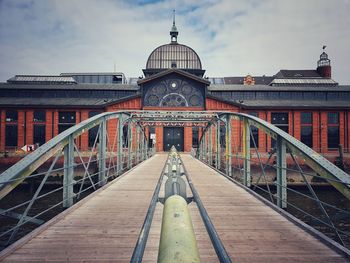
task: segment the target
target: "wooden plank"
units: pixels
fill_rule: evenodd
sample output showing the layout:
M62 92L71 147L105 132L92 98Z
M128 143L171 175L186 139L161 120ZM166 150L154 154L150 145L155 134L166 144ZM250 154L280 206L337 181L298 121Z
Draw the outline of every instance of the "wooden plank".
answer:
M4 258L4 262L45 261L95 262L100 261L129 262L141 227L147 211L151 197L167 156L166 154L160 154L135 168L117 181L99 190L59 216L33 237L28 238L13 250L11 254ZM203 164L188 155L184 154L182 158L206 209L220 237L234 262L348 262L344 258L292 223L245 191ZM201 262L219 262L195 203L190 203L189 207L200 254ZM155 212L144 255L143 262L157 262L163 205L158 202ZM162 186L160 196L164 196L164 186Z
M348 262L347 260L312 236L298 227L251 195L243 189L234 184L214 170L187 154L181 155L184 164L219 235L233 262ZM208 262L213 262L214 253L202 255L202 260ZM210 247L209 243L206 247Z
M144 162L129 172L117 181L110 184L102 191L95 192L85 200L83 204L78 205L77 209L73 209L63 217L20 247L14 249L11 254L2 259L6 262L35 261L100 261L129 262L147 211L152 196L166 159L167 154L159 154L154 157ZM150 246L157 247L159 243L154 243L151 238Z

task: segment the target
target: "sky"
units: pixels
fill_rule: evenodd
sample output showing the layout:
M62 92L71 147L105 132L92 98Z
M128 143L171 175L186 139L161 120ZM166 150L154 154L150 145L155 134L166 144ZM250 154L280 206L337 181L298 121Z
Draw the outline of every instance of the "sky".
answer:
M176 9L176 25L179 31L178 42L192 47L198 54L208 77L244 76L248 74L258 76L275 74L281 69L315 69L324 44L331 61L333 79L343 85L350 85L350 0L180 0L176 1L138 0L131 1L119 0L0 0L0 83L17 74L57 75L63 72L110 72L114 71L123 72L127 78L142 76L148 56L156 47L170 42L169 32L172 25L173 9Z

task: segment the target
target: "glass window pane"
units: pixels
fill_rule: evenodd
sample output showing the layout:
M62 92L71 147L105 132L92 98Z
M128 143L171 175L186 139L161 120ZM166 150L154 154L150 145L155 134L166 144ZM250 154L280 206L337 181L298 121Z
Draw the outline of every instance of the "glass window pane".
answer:
M301 124L312 124L312 113L310 112L302 112L301 115Z
M59 123L64 124L72 123L76 123L76 113L74 112L59 112Z
M7 111L6 112L6 122L17 122L18 120L18 112L14 110L9 110Z
M311 149L312 147L312 126L302 126L301 129L301 142L310 147Z
M284 112L272 112L271 115L271 123L276 125L277 126L276 124L283 124L288 125L288 113Z
M45 143L45 125L34 125L33 138L33 143L35 144L39 144L39 146Z
M192 127L192 147L194 148L198 148L199 132L197 131L199 131L198 127Z
M328 149L337 149L339 146L340 141L339 138L339 127L337 126L329 126L327 130L327 134L328 136L327 140L328 144Z
M101 111L90 111L89 114L89 118L90 118L99 114L103 112Z
M34 111L33 117L33 121L36 122L45 122L46 120L45 111L37 110L39 111Z
M328 114L328 124L339 124L339 113L331 112L329 113Z
M220 144L222 148L222 149L226 147L226 128L223 124L221 127L220 125Z
M18 126L16 125L6 125L5 132L5 146L8 146L13 147L17 146L18 132Z

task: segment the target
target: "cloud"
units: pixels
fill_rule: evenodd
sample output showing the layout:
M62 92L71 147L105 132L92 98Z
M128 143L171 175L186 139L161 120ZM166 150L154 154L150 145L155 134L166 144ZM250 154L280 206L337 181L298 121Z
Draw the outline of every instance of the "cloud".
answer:
M159 45L170 42L169 32L172 22L172 10L176 9L176 22L179 33L178 41L191 47L200 55L207 76L234 76L250 74L259 75L273 75L280 69L315 69L323 44L327 45L327 52L332 62L333 78L343 84L350 84L350 75L348 71L350 38L349 18L350 2L345 0L278 1L210 0L148 1L144 0L128 1L100 0L55 0L49 1L1 0L0 5L0 81L4 81L16 74L58 74L62 72L111 72L116 62L118 71L124 72L127 77L136 77L141 75L149 54Z

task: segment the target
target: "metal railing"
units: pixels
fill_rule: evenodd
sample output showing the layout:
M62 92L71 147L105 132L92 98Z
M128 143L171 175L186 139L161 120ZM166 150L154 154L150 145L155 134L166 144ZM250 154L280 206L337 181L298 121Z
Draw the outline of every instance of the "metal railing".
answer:
M54 216L85 196L149 157L153 154L153 149L148 149L148 141L144 129L140 124L137 119L133 118L132 112L110 112L97 115L78 124L64 131L2 173L0 177L0 237L1 247L4 248ZM88 148L81 144L82 138L89 139L94 143ZM95 127L99 130L94 133L88 132Z
M161 202L164 205L160 243L158 254L158 262L168 262L172 260L184 262L199 262L199 252L196 243L196 239L188 209L187 204L193 201L195 202L219 260L221 262L229 263L231 260L211 221L207 212L203 204L181 159L174 146L173 146L169 154L162 171L154 192L142 227L131 258L130 262L135 263L142 262L143 256L151 226L157 202ZM192 192L192 197L187 197L186 192L186 180ZM164 183L164 196L160 198L160 189ZM177 213L179 218L173 219L174 211L178 211ZM169 210L172 211L171 216L167 215Z
M285 132L265 121L247 114L222 112L208 124L201 137L198 149L191 151L197 158L218 170L237 183L258 193L271 203L295 216L340 244L334 244L349 256L350 238L350 175L328 161L323 157ZM263 131L269 139L274 140L275 146L267 153L261 152L252 132L252 127Z

